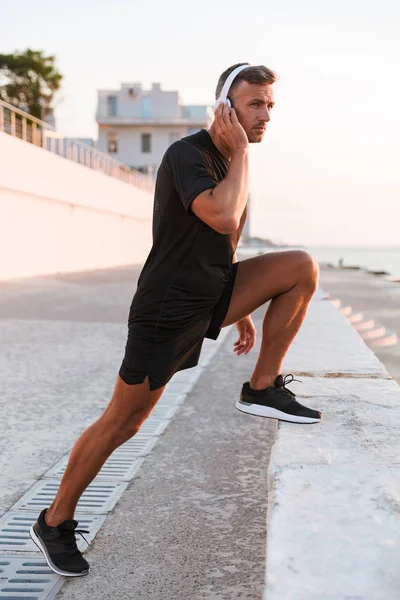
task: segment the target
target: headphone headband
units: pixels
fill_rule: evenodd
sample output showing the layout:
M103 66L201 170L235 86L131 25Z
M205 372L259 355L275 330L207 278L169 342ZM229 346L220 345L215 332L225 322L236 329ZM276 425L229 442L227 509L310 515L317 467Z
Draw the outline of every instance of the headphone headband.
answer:
M242 65L233 70L229 75L224 84L218 99L214 105L214 111L218 106L218 105L227 101L227 97L230 88L233 82L237 75L245 69L252 66L247 64L246 65Z

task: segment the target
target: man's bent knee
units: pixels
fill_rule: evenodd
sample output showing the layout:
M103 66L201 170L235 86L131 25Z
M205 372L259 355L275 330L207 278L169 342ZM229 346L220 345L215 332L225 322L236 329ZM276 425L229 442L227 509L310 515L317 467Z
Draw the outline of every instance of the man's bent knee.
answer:
M306 251L301 250L297 252L297 258L299 262L299 267L301 275L301 280L309 285L314 291L317 287L319 278L319 265L317 261Z

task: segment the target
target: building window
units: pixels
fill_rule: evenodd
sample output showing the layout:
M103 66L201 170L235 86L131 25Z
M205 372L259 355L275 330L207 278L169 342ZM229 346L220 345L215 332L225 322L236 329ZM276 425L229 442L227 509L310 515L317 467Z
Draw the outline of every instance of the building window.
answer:
M110 153L117 153L118 151L118 134L114 133L108 133L107 148L107 152Z
M142 153L150 153L151 151L151 134L145 133L147 134L142 134L141 138L142 148Z
M171 132L169 135L169 146L180 139L180 134L177 132Z
M117 96L108 96L107 99L107 104L108 116L116 116L117 114Z
M143 96L145 97L142 97L141 107L142 117L144 119L151 119L152 117L152 101L151 97L147 96Z

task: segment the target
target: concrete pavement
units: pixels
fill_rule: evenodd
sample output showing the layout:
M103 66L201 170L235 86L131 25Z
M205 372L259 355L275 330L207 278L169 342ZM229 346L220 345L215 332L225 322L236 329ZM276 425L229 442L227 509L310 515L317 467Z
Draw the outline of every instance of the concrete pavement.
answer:
M396 571L400 559L398 467L400 407L400 389L349 323L318 290L312 302L305 323L286 356L284 373L292 372L304 382L292 385L300 401L324 412L322 424L302 427L241 414L234 407L242 382L249 377L258 352L265 306L252 315L258 331L257 348L248 356L236 357L232 350L236 335L235 327L224 329L217 343L207 339L199 367L175 376L159 403L161 408L179 408L172 421L160 423L167 427L131 479L118 475L123 493L109 511L101 508L105 491L112 487L110 472L105 470L76 515L82 528L91 519L89 499L98 515L107 517L95 527L86 555L93 569L87 578L59 581L44 568L39 554L28 552L26 526L18 525L14 554L24 558L29 571L24 571L0 550L0 570L9 587L20 571L46 580L53 590L36 595L34 600L67 599L103 598L169 600L236 600L249 599L282 600L383 600L397 600L400 583ZM50 480L48 470L73 444L80 433L102 413L110 398L125 344L127 313L138 269L121 269L3 284L0 290L2 434L0 444L4 465L0 475L0 504L2 512L14 508L14 516L28 522L28 507L43 505L58 482ZM40 489L32 502L22 495L40 477ZM0 532L0 545L8 541L11 526ZM218 350L209 364L212 348Z
M250 355L238 357L232 352L237 330L233 327L228 331L211 365L203 372L182 406L101 528L86 554L92 568L90 576L77 580L66 580L57 598L92 598L205 599L260 598L264 588L267 494L267 470L270 449L275 437L276 422L243 415L234 408L242 384L250 375L258 347ZM3 466L0 475L0 509L2 515L72 446L79 434L99 416L109 401L124 348L128 310L140 266L76 274L42 277L0 284L1 364L1 396L2 432L0 444ZM253 315L259 332L265 308ZM208 348L219 342L208 340Z

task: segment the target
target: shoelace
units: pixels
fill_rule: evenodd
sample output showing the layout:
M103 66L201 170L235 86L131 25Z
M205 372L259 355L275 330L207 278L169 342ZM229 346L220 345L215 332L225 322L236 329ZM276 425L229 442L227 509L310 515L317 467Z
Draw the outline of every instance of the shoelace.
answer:
M285 376L282 387L277 389L281 389L284 392L289 394L294 398L296 397L294 393L285 386L295 381L302 383L300 380L295 379L293 375L291 374L289 374ZM288 378L292 378L288 380L287 381Z
M77 529L73 531L63 532L63 540L65 548L68 549L76 544L75 535L76 534L80 534L89 546L89 543L83 535L83 533L91 533L87 530L85 530Z

